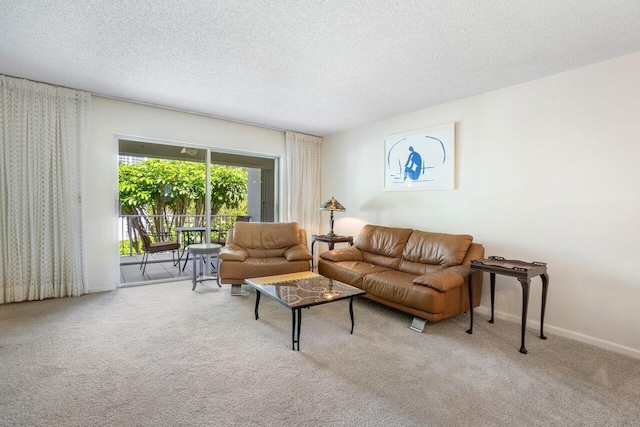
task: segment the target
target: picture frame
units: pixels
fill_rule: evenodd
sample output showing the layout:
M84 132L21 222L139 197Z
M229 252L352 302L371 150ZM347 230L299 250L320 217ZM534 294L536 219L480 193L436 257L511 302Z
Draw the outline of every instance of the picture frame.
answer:
M455 122L444 124L391 135L384 138L384 178L383 191L441 190L455 190Z

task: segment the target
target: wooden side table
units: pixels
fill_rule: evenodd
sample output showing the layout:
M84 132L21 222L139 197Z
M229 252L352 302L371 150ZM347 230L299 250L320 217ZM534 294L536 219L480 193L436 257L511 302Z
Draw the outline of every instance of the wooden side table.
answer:
M491 293L491 316L490 323L494 323L494 306L495 284L495 275L499 274L514 277L519 281L522 287L522 295L521 342L520 353L527 354L525 346L525 335L529 294L529 288L530 282L533 277L540 276L542 281L542 296L540 338L547 339L543 332L545 310L549 280L547 273L546 263L538 262L534 262L530 263L516 260L507 260L502 257L492 256L487 259L476 260L472 260L468 276L468 289L470 305L470 327L466 332L472 335L473 329L473 298L471 281L472 277L477 271L490 273Z
M351 247L353 244L353 236L326 235L312 235L311 248L312 259L311 262L312 272L314 268L314 246L316 242L321 242L329 244L329 250L333 250L336 243L348 243Z

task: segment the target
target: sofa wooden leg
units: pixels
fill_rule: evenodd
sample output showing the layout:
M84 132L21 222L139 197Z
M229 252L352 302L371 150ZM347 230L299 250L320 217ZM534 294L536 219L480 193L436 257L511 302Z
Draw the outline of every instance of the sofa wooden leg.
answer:
M242 295L242 285L240 284L232 284L231 287L231 295L234 296L238 296Z
M414 317L412 323L410 327L410 329L419 333L422 333L427 322L427 320L416 317Z

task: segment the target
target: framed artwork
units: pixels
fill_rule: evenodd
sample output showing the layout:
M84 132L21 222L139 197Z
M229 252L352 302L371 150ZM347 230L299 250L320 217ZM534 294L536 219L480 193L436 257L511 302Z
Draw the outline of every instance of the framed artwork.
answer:
M455 188L455 123L446 124L388 136L384 142L384 191L405 190L451 190Z

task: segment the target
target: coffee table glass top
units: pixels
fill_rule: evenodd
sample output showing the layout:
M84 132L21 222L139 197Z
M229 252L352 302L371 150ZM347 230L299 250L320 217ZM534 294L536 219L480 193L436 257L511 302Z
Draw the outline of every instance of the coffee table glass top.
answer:
M246 279L245 283L262 293L290 308L298 308L322 304L365 294L367 293L360 289L326 277L310 272L301 272L274 276Z

